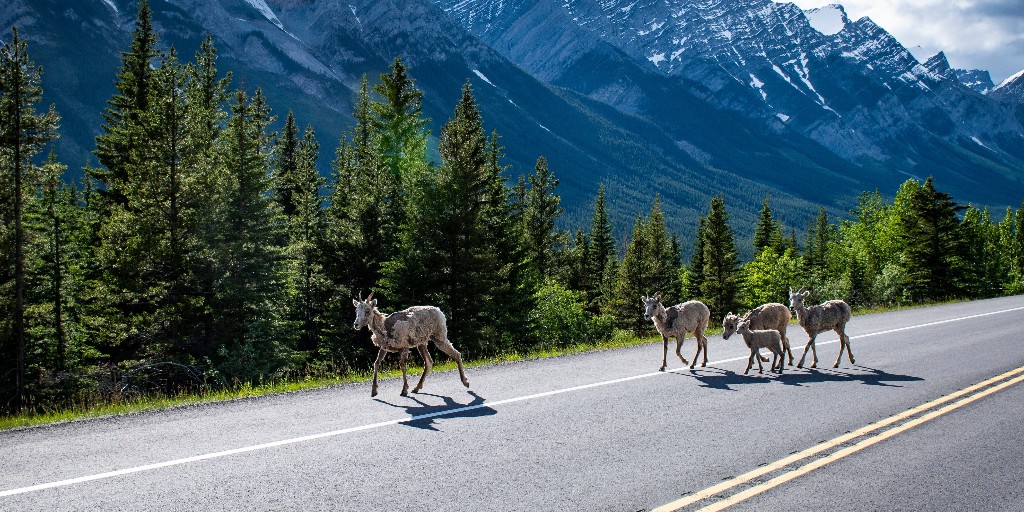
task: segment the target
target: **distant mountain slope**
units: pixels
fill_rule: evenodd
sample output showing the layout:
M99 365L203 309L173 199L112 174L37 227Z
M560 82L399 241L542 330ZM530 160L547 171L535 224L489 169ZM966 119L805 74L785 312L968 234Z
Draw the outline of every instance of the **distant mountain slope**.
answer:
M938 185L961 201L998 205L1019 203L1024 153L1015 105L996 102L921 66L889 35L865 18L851 23L840 8L818 10L810 18L792 5L767 2L678 3L674 11L661 2L501 0L352 0L344 3L307 0L170 0L151 3L162 43L175 46L183 60L189 60L204 36L211 33L221 56L220 68L233 71L235 86L262 87L278 117L293 109L300 123L313 123L321 143L321 168L326 174L340 133L350 125L356 87L364 73L373 81L400 54L424 93L424 109L435 135L451 114L463 83L471 80L488 129L501 133L512 175L531 172L537 156L545 155L561 183L558 189L567 211L566 226L586 225L599 182L608 182L611 213L621 232L629 229L636 214L649 210L654 195L660 193L671 228L688 241L712 194L725 194L745 251L762 198L768 193L786 227L802 230L820 203L836 214L847 211L861 191L879 189L888 194L908 176L936 175ZM135 0L12 0L0 9L2 35L16 23L30 43L30 55L43 66L46 96L64 116L60 154L74 169L96 161L91 155L105 102L112 94L121 51L127 48L137 6Z
M628 76L642 70L675 79L673 97L685 89L714 106L733 111L765 130L774 131L790 141L808 137L859 168L855 174L869 181L932 175L955 196L977 202L999 204L1015 202L1024 181L1024 129L1011 106L999 104L964 85L960 76L944 77L919 64L899 42L868 18L851 21L839 4L804 12L792 4L758 0L643 2L620 0L566 0L555 5L539 0L435 0L453 17L497 50L542 79L577 90L617 108L656 119L665 104L644 112L639 106L649 103ZM580 68L588 55L600 55L609 62L602 80L595 69L583 83ZM671 131L670 121L658 121L663 128Z
M1002 82L991 91L990 96L999 100L1011 103L1024 103L1024 70L1021 71L1009 77Z

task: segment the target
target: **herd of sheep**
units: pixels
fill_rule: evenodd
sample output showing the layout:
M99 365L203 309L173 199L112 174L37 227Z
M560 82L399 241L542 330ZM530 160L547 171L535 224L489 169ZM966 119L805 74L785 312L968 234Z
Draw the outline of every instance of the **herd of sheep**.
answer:
M787 353L790 366L794 359L786 333L791 317L790 306L795 311L799 324L810 338L796 367L802 368L809 348L813 356L812 369L818 364L814 338L822 332L835 331L840 337L840 351L834 367L838 367L845 349L851 364L855 363L845 327L851 316L851 307L842 300L832 300L808 307L802 303L809 293L805 288L798 291L789 290L790 307L776 303L768 303L753 309L742 317L730 313L723 318L724 340L738 332L751 352L744 374L748 373L755 360L763 373L762 361L768 361L759 352L763 347L773 354L771 370L782 374ZM462 383L469 388L461 356L448 339L445 314L438 308L431 306L416 306L386 315L376 309L377 302L372 293L365 299L353 299L356 313L353 329L369 328L372 342L379 350L373 369L371 396L376 396L379 367L387 353L398 352L403 378L402 397L408 394L407 364L412 349L416 347L424 361L423 373L413 392L419 392L433 364L426 345L430 342L456 362ZM692 369L703 352L702 367L707 365L707 339L703 334L710 322L710 310L705 304L694 300L668 307L663 306L660 293L650 297L643 295L644 317L653 322L663 341L662 372L666 369L669 338L676 338L676 355ZM697 342L697 351L691 364L680 352L685 336L693 332Z

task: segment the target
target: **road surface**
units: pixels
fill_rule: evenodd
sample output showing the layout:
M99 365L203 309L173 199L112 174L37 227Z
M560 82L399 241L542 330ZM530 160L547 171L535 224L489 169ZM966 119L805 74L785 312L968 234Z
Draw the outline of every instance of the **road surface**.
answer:
M376 400L370 397L369 383L0 433L0 510L594 510L627 511L730 506L732 510L1024 510L1024 384L1024 347L1020 326L1024 317L1024 296L853 317L847 328L857 363L832 368L839 346L833 333L818 336L819 369L786 368L785 375L742 373L748 355L740 337L709 336L709 366L692 371L670 358L669 372L660 372L660 344L470 369L471 389L462 388L455 371L431 374L422 394L400 397L401 381L383 380ZM807 336L794 324L789 333L797 359ZM696 346L691 336L682 351L690 359Z

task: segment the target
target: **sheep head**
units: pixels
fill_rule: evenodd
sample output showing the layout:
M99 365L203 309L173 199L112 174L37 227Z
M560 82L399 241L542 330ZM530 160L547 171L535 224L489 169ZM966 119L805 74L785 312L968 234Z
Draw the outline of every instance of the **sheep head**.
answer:
M645 320L650 320L655 316L664 311L664 308L660 301L661 293L659 292L652 297L644 296L641 299L645 309L644 316Z
M790 305L793 309L797 309L803 307L803 299L807 297L810 293L807 289L807 287L803 287L798 291L794 292L790 287L789 292L789 297Z
M376 299L372 299L374 292L371 291L367 298L362 300L353 299L353 305L355 306L356 316L352 327L356 330L360 330L366 326L373 311L377 303Z
M740 320L738 316L730 312L724 317L723 322L723 339L729 339L729 337L737 331L738 324Z

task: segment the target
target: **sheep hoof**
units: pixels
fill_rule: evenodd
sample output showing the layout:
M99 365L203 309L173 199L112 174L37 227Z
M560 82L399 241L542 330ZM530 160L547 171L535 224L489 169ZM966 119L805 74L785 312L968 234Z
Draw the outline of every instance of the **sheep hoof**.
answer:
M371 393L371 397L373 397L377 396L378 393L377 390L372 390Z
M463 379L462 382L466 388L469 388L470 386L468 379Z
M666 366L661 366L659 369L659 371L664 372L666 370Z
M691 364L690 363L689 367L691 370L695 368L695 364L696 364L695 362Z
M403 390L400 394L400 396L406 397L408 396L408 392L407 390Z

